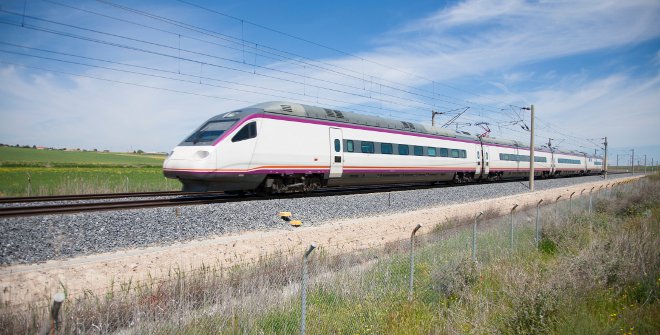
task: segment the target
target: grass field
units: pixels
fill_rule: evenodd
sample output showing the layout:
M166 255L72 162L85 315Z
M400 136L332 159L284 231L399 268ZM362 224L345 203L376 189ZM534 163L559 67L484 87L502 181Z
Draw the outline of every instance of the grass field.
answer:
M166 180L162 173L162 164L165 156L159 155L133 154L127 153L73 152L54 150L41 150L25 148L5 147L0 147L0 196L23 196L127 192L179 190L181 186L177 180Z
M165 157L164 155L135 154L129 153L113 153L72 151L50 150L40 150L27 148L5 147L0 147L0 165L5 167L10 166L24 166L43 167L66 166L127 166L138 167L143 166L160 167Z

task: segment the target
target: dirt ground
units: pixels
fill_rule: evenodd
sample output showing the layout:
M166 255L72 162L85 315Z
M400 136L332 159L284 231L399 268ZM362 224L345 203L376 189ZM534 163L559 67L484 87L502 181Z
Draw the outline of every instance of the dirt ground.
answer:
M408 238L416 223L423 225L417 234L423 234L450 218L475 216L479 211L492 209L507 213L515 203L521 206L534 205L542 199L546 202L554 202L559 195L567 199L571 193L621 182L640 177L630 177L581 184L531 193L445 206L437 206L409 212L355 219L338 220L312 227L291 228L283 225L281 229L266 231L254 231L237 234L211 237L207 239L164 246L125 250L79 257L63 260L54 260L39 264L6 266L0 268L0 302L12 305L24 305L31 302L47 303L54 294L62 290L62 284L67 288L68 298L73 298L85 290L101 294L107 291L111 284L117 289L120 283L141 281L148 277L157 278L167 275L169 270L179 268L185 271L199 267L203 264L227 267L256 261L262 257L282 252L287 253L293 251L301 255L310 243L316 243L329 253L342 253L365 248L380 246L390 242Z

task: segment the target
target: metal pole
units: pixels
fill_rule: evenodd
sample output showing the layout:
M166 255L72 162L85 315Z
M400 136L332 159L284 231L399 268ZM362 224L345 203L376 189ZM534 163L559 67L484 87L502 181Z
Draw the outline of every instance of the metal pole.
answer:
M302 281L301 288L302 301L301 304L301 335L305 335L306 317L306 299L307 277L307 260L310 253L317 247L316 243L312 243L304 254L303 261Z
M630 150L632 151L631 159L632 171L632 175L634 175L634 149Z
M647 171L646 170L647 167L646 162L647 164L646 156L647 156L645 153L644 158L644 173L646 174Z
M605 137L604 140L604 161L603 163L604 167L604 171L605 179L607 179L608 175L607 171L608 165L608 152L607 147L608 149L608 144L607 137Z
M543 200L542 198L537 204L536 209L536 213L535 232L535 243L537 248L540 241L540 236L539 238L540 233L539 222L539 208L540 204L544 201Z
M477 263L476 252L476 243L477 223L478 219L483 213L484 212L479 212L474 221L472 239L472 258L473 262Z
M409 290L408 301L412 301L413 297L413 293L414 273L414 241L415 233L421 228L421 224L417 224L417 225L413 230L411 234L410 243L410 275Z
M65 295L62 291L53 296L53 304L50 311L51 323L51 327L50 334L55 334L55 332L59 330L60 321L59 320L59 312L62 304L65 299Z
M580 198L582 198L583 194L583 192L587 189L582 189L580 193Z
M590 191L589 207L589 211L588 212L590 216L592 212L592 207L593 189L596 187L592 187Z
M513 214L515 210L518 206L518 204L514 204L510 212L510 251L513 252L514 244L514 227Z
M572 215L572 199L573 195L577 192L572 192L569 199L569 215Z
M530 192L534 192L534 105L531 105L530 109L531 111L531 123L530 146L530 174L529 178L530 188Z
M559 199L563 196L561 195L557 197L555 201L555 224L558 220L558 203Z

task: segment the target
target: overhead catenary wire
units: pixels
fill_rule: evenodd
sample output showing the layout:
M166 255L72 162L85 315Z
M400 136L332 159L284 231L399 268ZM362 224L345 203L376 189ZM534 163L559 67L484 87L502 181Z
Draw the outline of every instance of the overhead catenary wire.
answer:
M190 58L180 57L176 54L168 54L156 51L103 40L56 30L38 26L27 24L23 27L64 36L112 46L124 48L136 51L149 53L178 60L184 60L196 63L224 68L230 70L246 73L253 74L252 71L229 66L206 62ZM67 26L74 28L91 31L95 33L108 35L114 37L123 38L131 41L138 42L173 50L178 52L182 51L202 56L235 63L242 63L238 61L223 57L178 48L157 43L129 37L71 25L44 19L36 18L47 22ZM307 86L307 85L339 93L351 95L362 98L369 99L410 108L419 108L419 106L406 104L393 100L380 97L369 96L362 94L319 85L296 80L286 79L291 82ZM262 69L312 80L321 81L316 78L287 71L272 68L264 66L254 65ZM345 87L351 89L355 89L359 92L355 86L335 82L327 80L323 80L323 82ZM263 73L256 73L256 75L282 80L286 78L268 75ZM380 92L373 92L383 96L398 98L398 97ZM0 21L0 24L7 24L12 25L13 23L5 21ZM401 112L398 110L392 110L396 112ZM7 12L1 9L0 12Z
M43 20L49 22L57 24L61 24L63 23L52 21L53 20L48 20L37 18L33 16L30 17L30 18L39 20ZM393 101L382 101L385 99L379 98L374 98L373 95L370 95L369 98L375 100L382 102L386 102L390 103ZM83 29L86 30L90 30L85 28L73 26L73 28ZM92 32L99 33L104 33L96 30L95 30L91 30ZM382 91L381 91L377 93L382 96L383 95ZM112 36L118 36L115 34L109 34ZM444 101L448 103L452 103L454 102ZM172 48L173 47L165 46L166 47ZM13 14L18 15L17 13L13 13ZM268 69L273 70L272 68L268 68ZM4 11L10 13L12 12ZM342 84L334 83L340 85ZM231 61L235 61L233 60L228 60ZM382 88L382 85L379 86ZM373 90L372 93L375 93ZM380 107L381 107L382 110L382 104ZM289 73L287 74L291 74L293 73ZM387 96L391 96L393 95L389 95ZM134 40L136 39L131 39ZM401 97L396 97L399 98Z
M222 80L211 75L202 75L202 70L208 67L214 67L246 74L259 75L263 77L278 80L284 79L296 84L302 85L303 97L310 94L306 87L316 89L316 96L308 96L312 99L330 101L322 96L326 93L319 94L318 90L356 97L358 101L333 100L340 104L339 109L350 109L344 105L361 105L360 99L373 102L373 105L364 105L365 108L392 113L409 115L420 120L426 120L426 107L436 107L438 103L456 106L467 106L477 113L477 118L493 120L495 124L505 124L512 121L501 118L507 114L515 114L515 105L506 104L512 111L505 111L499 106L494 106L456 97L446 96L453 100L441 99L435 89L435 85L447 85L411 73L407 73L426 80L433 86L432 90L411 86L407 89L401 89L395 85L390 85L386 83L394 83L383 78L379 78L352 70L346 69L339 66L321 61L312 60L303 56L274 48L270 46L249 42L242 30L240 38L232 37L228 35L222 36L220 32L215 32L146 12L131 9L125 6L115 4L110 1L98 1L101 3L115 7L121 6L138 15L144 15L178 27L216 38L231 45L226 45L184 34L179 31L172 31L151 26L147 24L132 21L102 13L87 10L49 0L44 0L45 2L84 11L91 15L100 15L109 19L122 21L126 23L137 24L145 28L159 30L163 33L176 35L176 46L168 45L151 45L154 47L175 50L178 55L185 54L189 57L174 58L179 63L186 58L190 61L199 64L199 75L193 75L189 73L179 73L180 75L198 79L198 83L202 84L202 80L207 81L217 81L222 82ZM226 62L233 62L237 66L229 66L225 64L206 61L195 57L209 57L218 56L192 50L188 54L182 46L181 39L189 39L205 43L211 43L215 45L244 53L254 53L255 61L250 65L244 55L239 55L240 61L229 58L222 59L214 58ZM284 71L280 68L272 68L267 65L270 60L300 64L304 69L313 68L334 73L350 80L359 80L363 84L357 85L324 79L315 78L309 75L306 69L303 74L293 71ZM17 14L21 16L21 27L30 26L29 21L41 19L33 15ZM360 61L386 67L398 71L402 70L359 57ZM76 35L83 38L91 38L87 36L82 36L68 32L60 31L60 36L71 38L77 38L66 35ZM467 91L463 91L469 94L490 100L497 101L491 97ZM96 34L108 33L108 36L120 35L92 29L86 31ZM156 52L151 54L157 55L159 51L142 47L144 51L132 49L137 52ZM280 94L287 94L299 97L300 92L288 92L281 90ZM232 85L244 85L241 87L260 86L233 82L226 82ZM585 144L584 140L576 136L565 136ZM272 93L276 90L262 86L258 90L266 90ZM370 111L360 111L368 114L383 115L382 113ZM252 22L239 18L235 18L244 24L252 24ZM70 25L70 29L90 29L83 27ZM138 42L135 37L123 36L139 43L152 41L144 41ZM257 64L256 57L264 59L264 64ZM52 20L45 20L51 24L63 24ZM53 33L51 28L40 27L47 32ZM168 70L155 68L148 71L164 71ZM356 94L356 89L369 94ZM368 77L371 85L366 85ZM119 47L111 44L105 44L112 47ZM352 57L358 57L347 53L345 54ZM387 108L398 105L399 108ZM518 130L517 134L525 134ZM347 89L340 89L336 87L344 87ZM392 94L395 90L398 95ZM515 127L509 130L514 132ZM234 48L231 44L239 46ZM412 109L410 111L402 108ZM184 3L190 2L180 1ZM503 127L508 131L507 127Z
M178 78L157 75L134 71L119 69L96 65L42 56L26 54L13 51L4 50L0 49L0 52L33 57L45 60L55 61L84 66L132 74L152 77L193 84L221 88L248 93L254 93L264 95L268 95L277 98L288 99L291 97L247 90L231 87L229 86L217 85ZM173 74L179 74L175 71L169 71L134 65L108 61L109 62L122 65L167 72ZM348 108L349 110L368 114L380 115L378 113L352 108ZM301 95L296 99L305 99L305 96L299 93L276 90L282 93ZM329 101L346 104L349 102L328 98L321 98L325 101ZM214 78L200 77L193 75L181 74L181 75L194 77L214 81ZM251 85L244 85L260 88L262 87ZM58 72L57 70L49 69L49 71ZM148 86L151 88L159 88L154 86ZM102 61L106 61L95 58L95 60ZM307 100L308 104L314 102ZM69 72L67 74L76 75ZM0 42L0 44L5 44L4 42ZM46 69L42 67L39 69ZM271 89L267 88L262 88L265 89ZM99 79L99 77L94 77ZM245 84L237 84L241 85ZM236 99L228 99L232 100Z
M240 39L224 34L181 22L171 19L125 6L119 5L110 1L104 0L98 0L99 2L134 13L147 16L147 17L179 26L196 32L200 32L212 36L218 35L236 40L235 42L239 44L241 43ZM480 105L482 110L488 110L492 112L497 112L498 108L491 108L490 106L471 101L457 99L457 102L448 101L444 100L440 100L436 97L432 97L418 94L410 91L386 85L381 84L382 86L426 98L433 99L459 106L467 104L475 105L473 108L480 109L475 107ZM268 46L262 46L272 50L299 58L302 58L311 61L310 59L300 55ZM401 70L374 62L364 58L358 57L360 60L365 61L402 72ZM430 93L434 95L454 98L449 96L435 93L435 92L420 88L412 88L420 91ZM355 73L359 75L356 71L351 70L335 65L328 64L327 62L320 62L332 67L339 68L346 71ZM322 69L349 76L355 79L360 79L360 77L337 72L324 68ZM242 23L245 22L252 24L252 22L243 19L231 17ZM303 64L319 67L315 64L319 61L315 61ZM380 78L381 81L397 84L397 83ZM429 79L425 79L434 85L436 82ZM287 57L292 60L300 62L300 60ZM485 97L484 95L475 94L473 95ZM409 72L408 74L422 78ZM284 33L292 38L294 36ZM345 53L347 56L352 54ZM278 32L276 29L272 31ZM403 86L409 87L407 84ZM463 92L470 93L468 91Z

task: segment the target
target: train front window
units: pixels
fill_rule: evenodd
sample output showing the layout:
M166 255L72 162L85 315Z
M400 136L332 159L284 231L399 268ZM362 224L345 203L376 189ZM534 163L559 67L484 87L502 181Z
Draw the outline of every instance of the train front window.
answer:
M195 132L186 139L182 144L190 143L193 145L207 145L213 142L217 139L227 130L234 124L236 120L223 120L221 121L212 121L208 122L201 127Z

